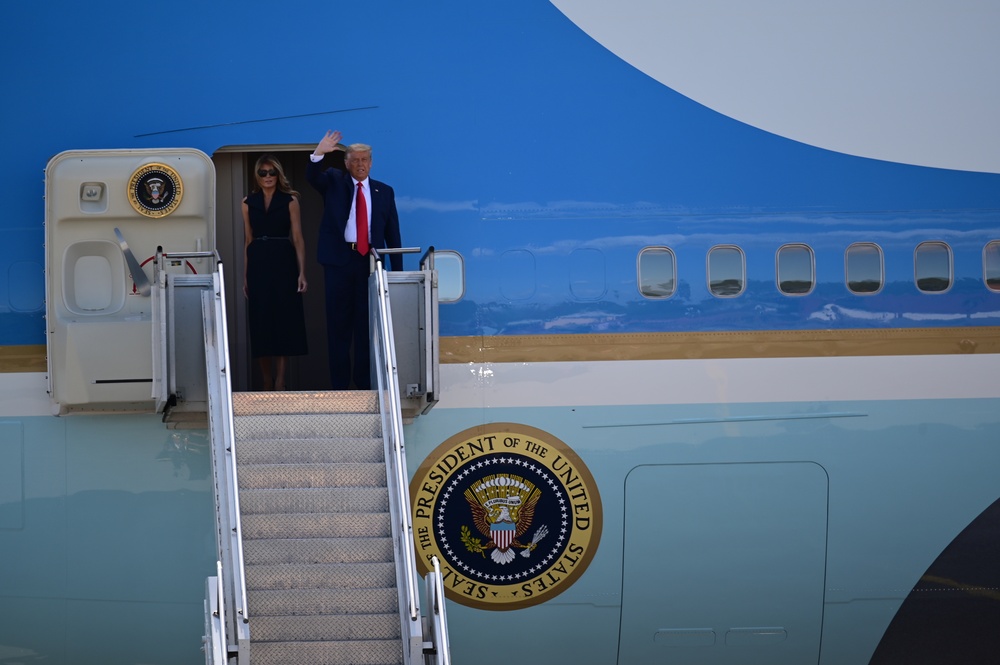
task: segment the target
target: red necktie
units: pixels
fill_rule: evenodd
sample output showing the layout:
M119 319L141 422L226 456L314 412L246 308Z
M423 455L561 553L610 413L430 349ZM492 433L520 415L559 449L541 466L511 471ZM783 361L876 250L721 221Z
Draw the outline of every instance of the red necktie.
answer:
M364 195L362 183L357 183L356 209L357 241L357 251L363 255L367 255L369 250L368 233L368 220L366 200Z

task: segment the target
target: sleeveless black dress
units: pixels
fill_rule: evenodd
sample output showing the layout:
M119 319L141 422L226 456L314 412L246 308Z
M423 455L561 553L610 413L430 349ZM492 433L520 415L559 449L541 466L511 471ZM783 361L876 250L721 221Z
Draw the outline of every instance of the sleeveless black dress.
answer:
M263 192L254 192L245 198L254 239L247 248L247 283L250 345L252 357L306 355L307 343L302 294L297 292L298 266L295 250L291 240L291 224L289 208L292 195L275 190L269 207L265 210Z

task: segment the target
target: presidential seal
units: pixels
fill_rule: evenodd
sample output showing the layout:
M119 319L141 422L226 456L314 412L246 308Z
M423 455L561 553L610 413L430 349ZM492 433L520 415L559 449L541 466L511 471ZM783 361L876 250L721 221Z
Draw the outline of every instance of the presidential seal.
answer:
M128 199L133 208L142 215L153 218L158 218L166 216L173 212L181 202L183 191L183 187L181 179L177 172L168 166L160 163L150 163L141 167L132 174L128 186Z
M449 597L462 605L491 610L512 610L546 602L572 586L587 568L600 542L602 515L600 499L594 479L580 458L565 443L543 431L516 423L496 423L469 429L450 438L431 453L417 471L410 485L413 525L418 558L425 572L431 570L431 556L440 559L445 590Z

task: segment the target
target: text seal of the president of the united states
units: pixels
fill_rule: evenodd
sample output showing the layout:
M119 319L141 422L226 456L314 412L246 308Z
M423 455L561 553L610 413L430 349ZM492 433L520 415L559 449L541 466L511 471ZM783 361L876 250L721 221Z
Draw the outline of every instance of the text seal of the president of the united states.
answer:
M562 441L542 430L516 423L494 423L460 431L430 453L415 474L410 487L415 547L424 571L431 570L431 557L437 556L441 564L445 591L456 602L481 609L510 610L542 603L569 589L585 571L598 548L602 526L601 502L595 481L580 457Z

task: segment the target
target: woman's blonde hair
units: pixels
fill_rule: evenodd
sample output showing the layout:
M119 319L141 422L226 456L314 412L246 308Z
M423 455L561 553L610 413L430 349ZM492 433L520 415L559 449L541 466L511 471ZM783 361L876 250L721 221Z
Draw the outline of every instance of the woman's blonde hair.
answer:
M269 165L275 169L278 173L277 178L277 190L297 197L301 195L295 190L291 186L278 159L272 154L263 154L257 160L253 172L255 179L255 186L254 191L261 190L260 183L261 179L257 172L262 169L265 165Z

